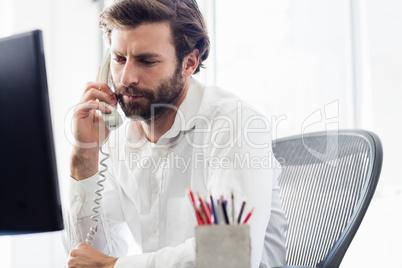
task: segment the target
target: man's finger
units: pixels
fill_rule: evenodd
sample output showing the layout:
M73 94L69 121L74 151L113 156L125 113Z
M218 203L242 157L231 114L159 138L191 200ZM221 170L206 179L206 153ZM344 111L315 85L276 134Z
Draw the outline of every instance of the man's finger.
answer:
M99 82L100 71L101 69L101 65L99 65L97 74L96 79L95 81Z
M106 102L113 106L117 105L117 100L115 96L116 95L110 95L101 90L93 88L92 88L86 92L85 93L82 98L80 102L84 102L92 100L97 100Z
M103 104L99 102L91 100L77 105L76 105L74 109L74 113L82 112L87 113L91 110L98 110L102 112L103 113L109 114L111 111L110 109Z
M92 89L96 89L100 91L104 92L111 96L115 94L114 93L111 89L106 83L96 82L88 82L86 85L83 95L88 91Z

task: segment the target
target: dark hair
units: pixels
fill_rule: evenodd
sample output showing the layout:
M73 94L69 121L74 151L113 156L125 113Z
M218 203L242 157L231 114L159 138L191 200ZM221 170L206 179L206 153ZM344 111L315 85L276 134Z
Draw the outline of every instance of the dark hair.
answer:
M120 0L114 2L111 6L107 8L100 14L99 27L103 29L105 35L110 45L111 42L111 33L114 29L135 28L144 24L160 22L169 22L177 58L180 64L185 57L195 49L199 49L200 57L199 63L194 73L198 73L201 67L204 67L202 63L207 59L209 52L209 46L210 44L205 22L201 13L195 0Z

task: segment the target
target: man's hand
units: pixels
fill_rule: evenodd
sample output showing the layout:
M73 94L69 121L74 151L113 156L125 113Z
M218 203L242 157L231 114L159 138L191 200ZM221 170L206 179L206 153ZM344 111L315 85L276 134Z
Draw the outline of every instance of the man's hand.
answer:
M98 101L102 101L110 104L113 106L117 106L117 100L109 86L107 84L98 82L90 82L87 85L81 100L79 104L75 108L73 119L74 136L76 143L73 149L70 168L72 177L77 180L85 179L97 173L98 169L98 152L101 145L109 134L109 131L103 122L102 115L97 113L98 110L104 113L110 113L110 109Z
M68 268L97 268L95 267L104 268L113 268L116 262L117 262L117 258L113 258L106 255L97 250L89 245L85 243L79 243L75 249L71 250L69 258L67 265Z

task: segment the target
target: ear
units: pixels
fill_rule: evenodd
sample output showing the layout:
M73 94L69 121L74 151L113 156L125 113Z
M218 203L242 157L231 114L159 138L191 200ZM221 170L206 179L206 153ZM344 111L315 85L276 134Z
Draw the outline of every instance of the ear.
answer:
M198 49L194 49L194 50L184 57L183 62L183 75L186 77L188 77L192 75L196 69L198 65L199 61L199 51Z

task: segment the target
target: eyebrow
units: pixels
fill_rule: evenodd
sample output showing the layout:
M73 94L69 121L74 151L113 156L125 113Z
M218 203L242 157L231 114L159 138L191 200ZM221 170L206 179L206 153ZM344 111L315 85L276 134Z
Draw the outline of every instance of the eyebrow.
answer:
M148 53L144 52L146 53L142 53L132 56L137 59L150 58L157 58L162 56L156 53ZM125 55L124 54L119 52L115 50L113 50L112 53L113 54L120 56L124 56L125 58Z
M119 56L123 56L124 55L116 50L111 50L111 54L114 54Z

